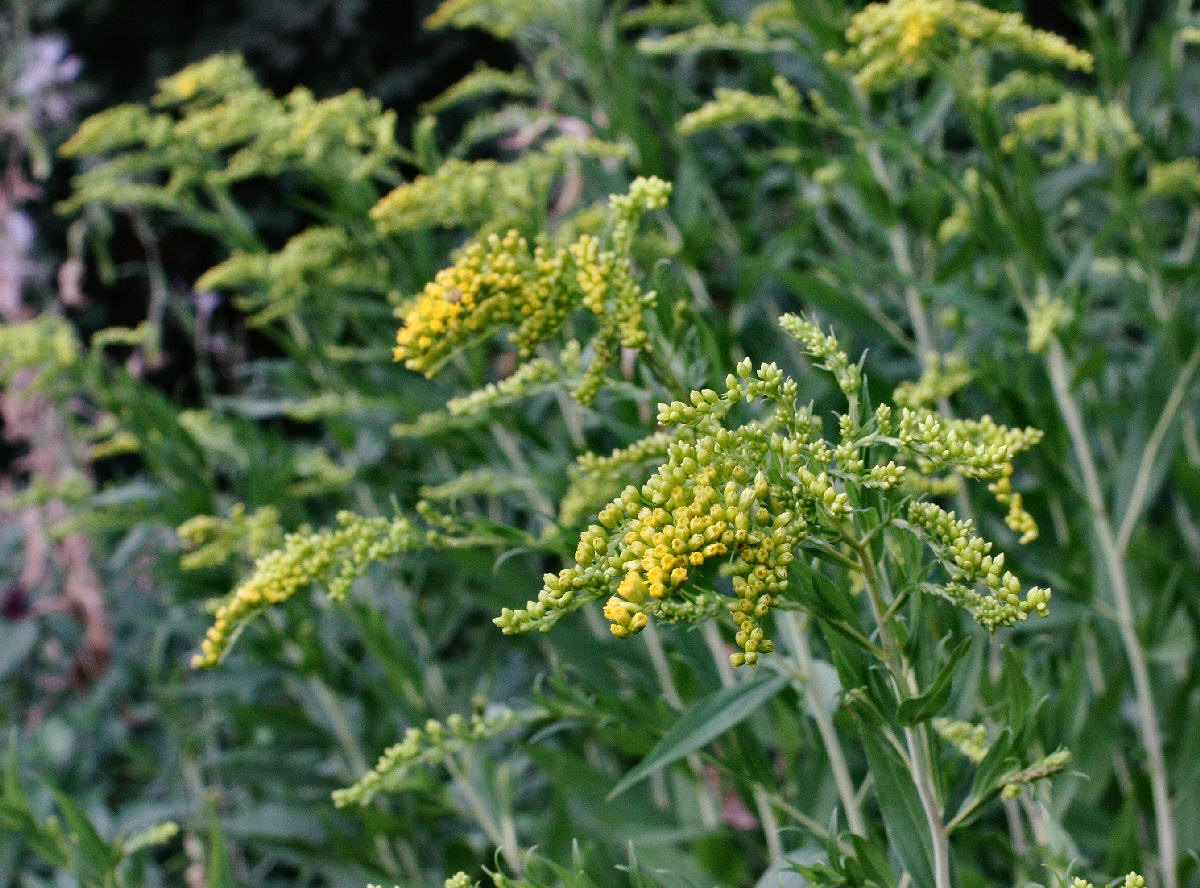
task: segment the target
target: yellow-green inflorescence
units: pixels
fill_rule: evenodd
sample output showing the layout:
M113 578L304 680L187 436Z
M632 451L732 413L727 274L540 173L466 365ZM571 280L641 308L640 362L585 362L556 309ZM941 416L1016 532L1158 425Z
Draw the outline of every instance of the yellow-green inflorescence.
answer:
M529 357L538 346L555 335L571 315L584 309L596 318L597 331L590 344L594 355L576 395L585 402L594 394L619 348L641 349L647 342L643 315L654 305L655 292L642 290L635 278L630 253L636 228L645 212L664 207L670 194L670 184L653 177L635 179L628 193L610 198L610 230L606 239L585 233L569 246L555 249L543 243L532 244L515 229L469 242L456 253L453 264L442 270L403 311L403 323L397 334L394 357L410 368L431 376L458 350L507 329L521 357Z
M676 122L676 130L684 136L704 130L754 122L767 123L779 120L797 119L800 115L801 98L798 92L780 75L773 80L778 95L760 95L737 89L717 88L712 99Z
M243 626L266 608L283 603L314 582L326 582L331 598L338 599L344 597L355 579L362 575L371 562L384 560L424 543L427 535L404 518L367 518L343 511L337 517L337 527L320 531L287 534L281 547L258 558L251 574L220 606L193 662L193 667L210 667L218 664Z
M241 554L254 559L260 558L282 542L279 510L273 506L263 506L248 514L244 504L238 503L231 507L227 517L208 515L198 515L181 524L176 531L178 537L191 550L181 557L180 564L183 569L197 569L219 566L228 562L234 555Z
M1145 878L1135 872L1131 872L1125 876L1121 884L1121 888L1145 888L1146 884ZM1080 877L1074 877L1071 883L1071 888L1095 888L1094 884Z
M996 11L969 0L890 0L885 3L871 3L854 16L846 32L849 48L842 53L832 52L828 57L831 62L854 71L855 80L866 90L886 89L903 81L921 78L929 73L937 59L974 47L1013 53L1078 70L1090 70L1093 63L1091 54L1077 48L1057 35L1030 27L1019 14Z
M670 429L609 458L618 466L630 466L663 453L665 460L642 486L627 485L582 533L572 566L546 577L538 598L519 610L505 609L495 622L507 633L550 629L561 617L589 602L607 598L604 612L616 637L625 638L645 628L651 620L701 619L715 614L722 597L708 590L711 563L730 579L734 596L723 599L736 627L734 665L752 664L774 646L764 635L763 621L787 585L790 564L800 546L837 547L851 534L855 500L863 487L885 491L903 487L909 472L948 468L968 477L1003 478L1015 455L1041 437L1036 431L1009 429L990 420L946 420L929 410L878 408L864 421L857 414L863 376L834 339L803 318L785 315L780 324L803 344L813 361L831 372L851 405L851 413L839 417L841 440L831 447L821 434L819 421L796 405L798 386L771 363L755 369L746 359L727 377L723 393L708 389L692 392L689 400L659 405L658 422ZM900 526L926 540L950 575L950 584L933 590L968 608L986 628L1010 624L1047 611L1049 591L1035 588L1022 595L1021 584L987 542L974 536L971 526L931 502L913 500ZM609 481L603 460L592 460L578 474L601 488ZM725 422L736 405L746 405L760 415L732 428Z
M1103 156L1118 157L1141 144L1141 139L1131 118L1120 103L1102 101L1096 96L1067 92L1054 101L1015 113L1012 121L1013 129L1002 139L1003 150L1012 151L1020 144L1033 145L1042 142L1058 142L1058 149L1046 156L1047 165L1058 166L1075 159L1093 164Z
M334 174L358 181L382 175L400 154L395 139L395 114L358 90L320 100L301 87L280 99L257 84L251 71L237 54L219 54L194 64L161 81L151 106L125 104L89 117L60 149L65 156L117 155L88 168L75 179L75 194L62 206L66 211L93 203L184 208L205 219L212 188L292 170L327 178Z
M523 716L509 709L490 714L476 713L467 719L455 713L442 722L430 718L423 727L412 727L406 730L403 740L383 751L374 768L352 786L333 792L335 806L342 807L353 804L366 805L379 793L394 789L411 768L437 766L472 744L481 742L521 724Z

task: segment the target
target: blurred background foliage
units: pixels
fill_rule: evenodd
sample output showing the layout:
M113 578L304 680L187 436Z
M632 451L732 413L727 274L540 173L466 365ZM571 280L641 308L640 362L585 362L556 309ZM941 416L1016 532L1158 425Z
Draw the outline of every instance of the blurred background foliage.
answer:
M4 170L0 283L4 441L0 515L0 710L11 737L0 801L0 886L437 884L445 873L493 866L510 835L607 883L754 884L768 866L763 810L774 810L794 860L810 865L825 854L809 826L827 828L837 800L800 688L788 687L711 749L606 803L616 779L651 750L684 708L722 685L711 636L678 630L621 645L582 615L557 626L553 638L500 638L490 618L526 598L572 553L579 522L556 522L574 456L627 444L646 431L644 396L616 385L593 410L545 391L506 411L436 425L432 439L392 433L513 369L501 347L462 355L433 383L390 362L394 293L416 294L465 235L514 208L486 192L479 219L380 234L366 215L383 192L452 160L518 160L560 133L624 144L629 159L566 154L547 180L525 169L542 205L519 226L589 230L588 210L640 172L675 182L674 203L634 248L662 300L662 328L683 331L665 360L686 386L712 384L744 353L798 373L799 355L773 329L779 310L815 309L868 357L871 386L882 393L925 370L922 345L967 356L975 381L954 398L955 408L1048 433L1016 481L1045 532L1019 556L1025 572L1055 587L1052 622L1006 633L1006 652L977 645L949 708L1023 731L1039 749L1071 748L1077 770L1019 803L989 808L955 843L962 885L1037 882L1079 860L1113 875L1140 866L1154 844L1151 794L1132 691L1073 442L1028 340L1016 293L1033 302L1047 280L1070 313L1059 329L1114 515L1140 503L1123 543L1160 714L1178 826L1181 884L1196 884L1200 797L1198 552L1200 503L1194 388L1197 193L1185 167L1152 194L1147 169L1200 151L1197 53L1178 44L1179 3L1028 4L1027 16L1096 52L1096 75L1066 81L1124 109L1140 140L1105 139L1102 157L1069 153L1035 135L1002 164L1007 119L993 106L971 121L956 109L957 71L871 98L858 95L822 54L843 48L850 3L779 4L785 49L656 53L638 45L681 26L639 21L623 3L509 4L529 17L517 31L420 27L436 3L299 2L168 4L9 1L0 20ZM99 151L54 154L87 115L123 102L148 103L159 80L213 53L233 50L274 98L303 85L324 100L357 88L395 112L395 153L365 176L299 151L268 172L213 186L232 153L197 136L141 167L146 192L107 192ZM331 605L319 589L249 628L221 670L187 669L212 607L287 530L330 525L337 510L389 516L423 498L450 518L527 530L527 544L426 551L368 571L346 604ZM427 719L537 703L552 726L495 737L367 807L334 809L329 792L357 780L381 751ZM799 118L681 135L674 124L723 87L769 93L774 76L828 93L832 119L810 104ZM487 94L426 117L421 108L482 62L527 72L534 96ZM694 21L748 21L756 3L679 4ZM198 516L214 516L195 536L208 555L191 559L175 528ZM196 287L201 273L241 255L220 286ZM484 471L474 489L437 493L467 468ZM894 232L905 231L915 267L896 266ZM1164 398L1185 378L1172 422L1159 429ZM895 181L880 184L868 144L878 145ZM903 301L913 287L926 316L924 335ZM818 410L832 403L825 383L808 374ZM538 881L571 884L574 876L534 867ZM1043 702L1032 713L1010 711L1013 695ZM849 747L852 770L866 772L862 750ZM971 778L949 762L951 787ZM998 517L983 527L1009 543ZM340 237L295 241L320 228Z

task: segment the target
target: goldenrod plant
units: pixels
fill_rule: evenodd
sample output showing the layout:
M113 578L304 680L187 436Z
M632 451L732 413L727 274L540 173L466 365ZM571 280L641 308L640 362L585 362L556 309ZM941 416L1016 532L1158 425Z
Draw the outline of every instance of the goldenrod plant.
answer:
M169 803L122 811L103 793L26 792L35 770L57 773L46 734L23 721L0 799L0 822L24 839L0 846L0 888L19 859L39 883L69 871L84 885L167 884L185 869L195 884L512 886L695 885L962 888L981 885L1172 888L1200 885L1200 739L1195 722L1200 614L1193 592L1200 555L1200 296L1196 14L1186 2L1154 10L1107 2L1059 19L999 2L892 0L873 3L445 0L425 19L433 42L472 28L511 48L399 115L361 92L276 94L233 52L191 64L134 101L87 118L59 152L78 174L60 209L96 261L96 279L143 293L146 319L94 331L65 303L0 327L0 378L70 415L72 439L97 469L5 482L11 512L55 501L56 533L90 534L108 576L129 576L162 598L143 657L160 684L144 710L170 723L169 764L139 771ZM145 261L116 265L105 246L126 230ZM187 384L166 392L157 372L185 364ZM13 666L40 656L22 638ZM202 257L180 284L179 255Z

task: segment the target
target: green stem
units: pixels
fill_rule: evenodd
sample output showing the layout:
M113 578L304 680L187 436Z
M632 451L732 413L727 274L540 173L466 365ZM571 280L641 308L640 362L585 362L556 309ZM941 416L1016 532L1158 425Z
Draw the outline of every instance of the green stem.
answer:
M511 823L511 818L502 817L499 822L469 779L468 775L459 767L454 757L448 756L445 762L447 770L462 793L476 821L487 837L497 848L510 868L519 876L524 875L524 868L514 830Z
M1117 551L1123 557L1138 519L1141 515L1157 456L1166 435L1182 403L1192 378L1200 363L1200 348L1196 348L1192 353L1176 380L1146 445L1135 478L1134 486L1116 536Z
M903 728L911 772L928 826L932 845L935 888L951 888L948 838L937 793L926 734L921 726ZM883 593L883 584L870 549L856 541L848 541L857 552L869 602L880 634L884 655L884 663L891 674L897 690L903 696L915 696L920 693L915 678L894 637L891 623L886 617L887 609Z
M1145 653L1137 634L1128 578L1119 545L1108 514L1101 483L1079 408L1070 392L1070 375L1063 350L1057 339L1052 339L1048 345L1047 362L1052 390L1059 411L1067 427L1075 457L1083 477L1085 497L1091 517L1092 526L1112 588L1119 632L1133 679L1138 732L1146 757L1146 765L1150 781L1160 862L1165 888L1178 888L1176 869L1177 852L1175 828L1161 738Z
M769 795L763 786L757 784L752 791L756 810L767 845L769 859L773 862L783 858L783 848L779 833L779 826ZM722 641L719 630L714 622L706 620L701 629L704 639L714 658L723 687L729 687L737 683Z
M813 683L813 661L807 639L808 615L798 616L792 611L780 612L779 619L801 671L808 711L816 724L828 757L837 790L851 831L863 837L867 836L866 828L847 764L829 712L818 688Z
M653 668L665 701L676 711L683 712L686 708L676 686L666 658L661 639L654 625L650 624L641 633L649 652ZM686 762L696 782L696 795L701 823L708 829L716 829L720 823L720 814L714 793L705 780L702 762L698 754L692 753L686 757Z

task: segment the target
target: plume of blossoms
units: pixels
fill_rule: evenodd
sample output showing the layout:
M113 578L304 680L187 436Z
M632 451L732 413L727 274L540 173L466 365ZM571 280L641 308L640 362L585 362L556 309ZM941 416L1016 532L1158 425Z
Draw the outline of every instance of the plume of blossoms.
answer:
M367 518L345 511L338 514L336 527L315 532L297 532L285 536L281 547L259 557L250 576L220 605L192 663L195 668L215 666L219 663L245 624L270 606L284 603L315 582L325 582L333 599L344 597L355 579L362 575L371 561L382 561L426 542L426 535L406 519ZM185 528L184 533L190 535L194 528Z
M725 127L754 122L763 123L800 118L801 98L799 93L785 78L777 75L772 82L777 92L775 96L754 94L739 89L717 88L712 99L676 122L676 130L683 135L689 135L703 130Z
M1002 427L991 420L948 420L929 410L881 406L869 414L862 404L862 375L833 338L802 317L784 316L780 326L803 344L812 361L832 373L849 404L849 412L838 417L840 441L826 442L818 419L796 405L798 385L772 363L755 368L745 359L726 380L723 393L708 389L692 392L689 400L659 405L658 423L673 429L670 439L650 438L643 454L652 455L665 445L666 459L641 487L629 485L601 511L580 537L573 565L546 577L538 598L520 609L506 609L493 621L506 633L549 629L567 613L601 598L613 634L623 639L644 629L651 620L705 619L722 599L712 588L710 564L730 578L733 595L723 602L735 626L734 665L753 664L774 645L765 635L764 620L788 584L790 565L801 548L814 553L837 551L855 537L854 516L867 491L894 492L898 514L893 525L922 538L949 575L949 582L927 588L967 608L988 629L1047 613L1049 590L1033 588L1022 595L1022 585L967 521L903 490L909 473L951 469L967 477L1003 477L1015 455L1041 438L1039 432ZM735 406L747 405L756 417L734 427L727 421ZM644 451L634 448L628 456L640 459Z
M639 349L645 345L644 314L655 305L655 292L642 290L636 280L630 255L637 226L645 212L666 206L671 185L655 177L635 179L627 194L611 196L608 238L585 233L567 247L554 249L544 244L532 244L515 229L470 242L456 253L453 264L442 270L403 311L403 323L397 334L394 358L431 377L457 351L505 330L523 359L559 331L570 316L584 309L596 318L596 331L591 341L593 357L575 394L582 402L592 398L620 348Z
M1001 141L1005 151L1014 151L1019 144L1034 145L1040 142L1058 142L1059 148L1046 157L1047 164L1056 167L1076 158L1086 163L1095 163L1102 156L1118 157L1142 143L1133 121L1118 102L1102 102L1098 97L1069 92L1054 101L1019 112L1013 117L1013 129Z
M499 70L480 62L473 70L433 99L423 104L420 109L423 114L437 114L451 107L479 98L497 95L528 97L536 94L536 87L531 77L521 69L510 72Z
M430 719L421 727L408 727L402 740L384 751L373 768L351 786L334 792L333 799L337 807L369 804L378 793L394 790L411 769L441 765L457 753L538 717L538 713L518 713L506 708L492 713L475 713L468 718L453 713L444 722Z
M1077 70L1090 70L1094 61L1091 54L1077 48L1057 35L1031 27L1016 13L1002 13L968 0L890 0L868 5L853 17L846 31L848 49L841 53L832 52L827 56L830 63L853 70L855 79L863 89L870 91L887 89L899 83L927 76L937 59L978 46L992 52L1010 52Z
M557 0L457 0L445 0L425 21L425 27L432 30L447 27L463 29L476 28L483 30L501 40L508 40L536 24L550 18L562 8Z
M74 180L74 194L60 206L67 213L92 204L165 208L183 212L199 227L225 231L231 220L213 205L214 196L230 185L252 178L296 172L322 183L336 175L356 181L391 177L390 169L400 152L395 139L395 114L358 90L320 100L301 87L281 98L260 87L240 55L226 53L200 61L163 80L150 104L123 104L89 117L59 150L71 158L110 155L90 165Z

